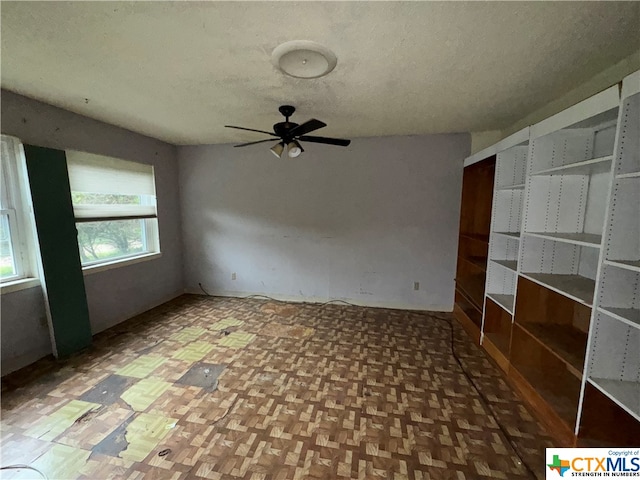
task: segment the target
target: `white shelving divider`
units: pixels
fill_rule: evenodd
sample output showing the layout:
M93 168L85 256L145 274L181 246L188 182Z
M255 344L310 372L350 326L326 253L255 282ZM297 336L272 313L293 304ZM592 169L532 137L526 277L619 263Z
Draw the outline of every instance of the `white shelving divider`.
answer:
M640 71L624 79L618 129L615 147L613 169L615 176L612 186L604 235L602 262L599 271L595 301L595 316L591 323L586 358L586 373L583 377L581 400L584 396L587 382L640 422L640 166ZM582 413L582 403L578 413L578 427Z
M493 147L496 154L496 170L494 180L494 191L489 249L489 260L487 264L487 273L485 302L489 298L513 316L515 300L522 215L529 137L530 133L528 127L504 139ZM484 315L483 317L481 343L484 339Z

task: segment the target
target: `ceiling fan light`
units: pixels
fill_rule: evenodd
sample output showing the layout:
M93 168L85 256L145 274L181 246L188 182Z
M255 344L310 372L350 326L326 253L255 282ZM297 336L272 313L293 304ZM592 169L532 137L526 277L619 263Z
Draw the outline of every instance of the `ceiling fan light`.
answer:
M284 150L284 142L280 142L270 148L271 151L276 157L281 158L282 154Z
M287 144L288 150L288 155L290 158L294 158L299 156L302 152L302 148L299 143L295 140Z

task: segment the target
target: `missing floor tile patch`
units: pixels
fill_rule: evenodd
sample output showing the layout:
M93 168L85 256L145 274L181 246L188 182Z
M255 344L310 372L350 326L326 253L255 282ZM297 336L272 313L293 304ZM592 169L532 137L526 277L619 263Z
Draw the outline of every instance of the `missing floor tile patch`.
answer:
M211 392L216 391L218 384L218 379L225 369L227 365L210 364L202 362L199 362L195 364L179 379L174 383L199 387Z
M113 374L106 378L91 389L80 396L79 399L88 402L98 403L104 405L110 405L118 402L122 393L137 381L136 378L117 375Z
M129 445L126 439L126 432L128 425L132 422L135 417L131 416L100 442L92 449L92 454L102 454L114 457L118 457L120 453L126 449Z
M128 443L127 448L119 453L119 457L128 460L139 462L143 461L148 454L152 451L167 434L169 430L175 428L176 424L178 420L176 419L145 413L141 413L136 416L128 426L125 433L125 438Z

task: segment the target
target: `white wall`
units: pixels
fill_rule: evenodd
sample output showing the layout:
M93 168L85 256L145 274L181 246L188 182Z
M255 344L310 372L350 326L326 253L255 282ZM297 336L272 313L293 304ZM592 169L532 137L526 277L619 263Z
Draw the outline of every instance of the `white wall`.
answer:
M19 138L25 143L61 149L74 149L152 164L155 168L159 227L162 258L84 276L92 330L94 334L183 293L181 237L176 155L176 147L111 125L100 122L2 90L2 132ZM41 328L44 306L40 287L2 295L0 316L2 335L2 375L52 353L47 328Z
M180 185L183 228L185 282L187 291L199 292L199 282L211 293L234 296L259 293L283 299L317 301L339 298L363 305L442 310L452 310L463 158L470 152L469 134L392 137L357 139L347 148L306 144L306 152L296 159L277 159L268 150L270 144L238 148L227 145L179 147ZM420 282L420 291L413 291L414 282ZM237 280L230 279L235 271Z

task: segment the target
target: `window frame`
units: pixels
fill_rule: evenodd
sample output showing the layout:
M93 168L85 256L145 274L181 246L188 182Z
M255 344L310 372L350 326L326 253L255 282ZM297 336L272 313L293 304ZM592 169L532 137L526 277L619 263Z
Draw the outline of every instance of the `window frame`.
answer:
M0 285L3 291L11 285L23 283L28 286L33 286L34 282L38 277L36 270L36 245L34 235L35 229L28 180L24 150L19 139L1 133L1 142L6 145L8 158L1 165L2 188L0 204L0 211L8 216L9 232L15 270L14 276L0 278Z
M104 155L97 155L112 160L118 160L123 162L136 163L150 168L154 187L154 195L141 194L140 205L153 205L156 211L153 216L135 217L124 215L120 216L116 215L105 218L87 218L75 216L76 227L82 223L99 222L112 222L124 220L142 220L142 237L146 247L145 251L117 257L94 260L83 263L81 258L81 264L84 275L93 273L157 258L161 256L158 219L157 212L157 196L155 192L156 175L153 165L141 162L137 162ZM92 156L97 156L89 152L72 151L76 154L86 154ZM91 193L74 190L71 184L71 193ZM78 250L82 248L78 240ZM122 192L111 192L116 195ZM74 206L88 204L73 204ZM69 159L67 168L74 168L69 166Z

